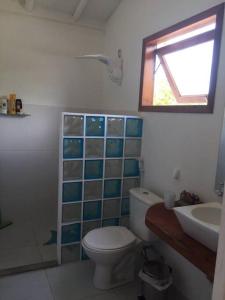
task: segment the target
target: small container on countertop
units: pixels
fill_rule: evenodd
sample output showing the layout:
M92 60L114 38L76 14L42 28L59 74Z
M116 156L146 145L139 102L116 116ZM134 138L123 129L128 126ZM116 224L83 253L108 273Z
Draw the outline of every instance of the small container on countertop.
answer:
M170 191L166 191L165 193L164 191L164 202L165 208L170 209L172 209L175 205L176 198L176 194L175 193Z

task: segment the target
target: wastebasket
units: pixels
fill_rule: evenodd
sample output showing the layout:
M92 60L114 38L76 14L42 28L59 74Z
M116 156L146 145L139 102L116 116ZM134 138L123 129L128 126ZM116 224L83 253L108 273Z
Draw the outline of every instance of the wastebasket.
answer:
M141 281L141 288L140 295L137 299L144 300L167 300L167 295L168 289L171 285L173 281L172 275L172 271L171 267L167 265L162 257L157 258L159 259L150 260L147 255L147 250L150 250L145 248L143 251L144 260L145 260L142 268L139 273L139 277Z

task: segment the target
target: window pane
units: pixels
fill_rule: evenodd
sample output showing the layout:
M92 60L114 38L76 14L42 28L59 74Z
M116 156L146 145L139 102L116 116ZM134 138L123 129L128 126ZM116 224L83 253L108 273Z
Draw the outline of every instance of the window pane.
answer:
M155 65L158 66L155 73L154 84L154 91L153 104L154 106L165 105L177 105L176 100L172 91L169 84L164 71L161 65L159 67L158 58Z
M202 44L191 47L178 51L168 54L164 56L174 79L176 83L180 93L182 96L191 95L207 95L209 91L210 79L212 62L213 48L214 42L210 41Z
M166 40L168 41L162 42L157 44L157 49L161 48L165 46L173 44L187 39L198 35L215 29L216 28L216 24L215 22L211 24L205 26L191 31L177 36L173 38Z

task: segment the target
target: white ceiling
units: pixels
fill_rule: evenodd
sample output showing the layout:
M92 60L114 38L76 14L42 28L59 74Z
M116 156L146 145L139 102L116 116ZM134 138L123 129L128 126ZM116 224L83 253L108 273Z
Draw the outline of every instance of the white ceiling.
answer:
M85 10L84 11L84 15L83 13L82 18L87 19L96 19L102 22L106 22L113 13L121 1L122 0L90 0Z
M63 13L70 15L74 15L73 14L79 2L79 0L35 0L34 4L35 2L34 8L39 7L43 8L47 10L60 12Z
M35 11L42 10L49 13L54 14L62 14L68 17L68 21L71 20L72 16L77 12L77 8L82 4L84 4L78 19L74 20L78 23L87 25L91 26L95 26L99 27L104 26L107 21L119 5L122 0L62 0L24 0L24 2L34 2L33 8L31 13L35 13Z

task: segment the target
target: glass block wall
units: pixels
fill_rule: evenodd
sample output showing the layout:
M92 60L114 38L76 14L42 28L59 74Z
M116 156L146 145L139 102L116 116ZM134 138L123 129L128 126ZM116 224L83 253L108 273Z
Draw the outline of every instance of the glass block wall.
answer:
M129 218L129 188L140 186L139 167L139 161L141 150L141 144L143 121L136 116L124 116L79 114L73 113L63 113L60 141L59 174L58 224L57 245L59 263L63 263L87 258L81 246L82 237L91 230L97 227L117 225L128 226Z

